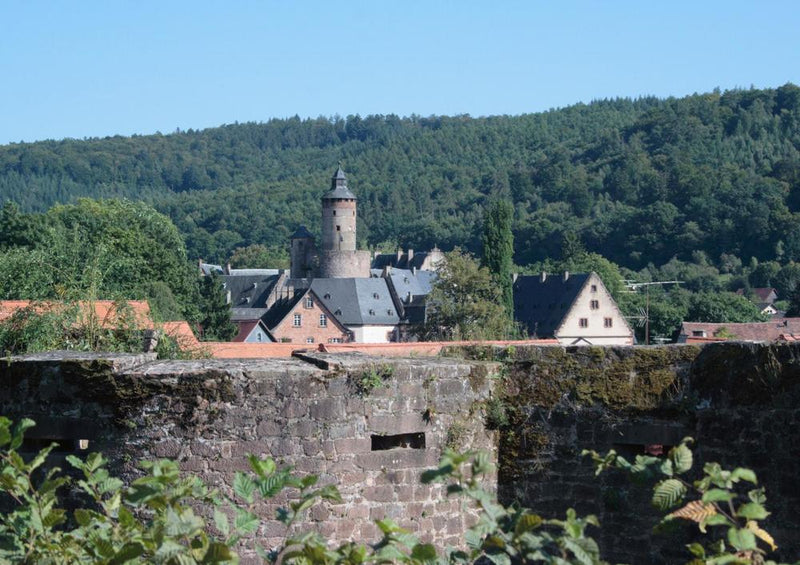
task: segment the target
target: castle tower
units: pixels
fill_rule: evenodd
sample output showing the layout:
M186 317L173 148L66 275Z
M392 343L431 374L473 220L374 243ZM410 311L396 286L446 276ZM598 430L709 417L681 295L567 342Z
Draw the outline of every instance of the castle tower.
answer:
M314 267L316 252L313 235L302 225L290 236L290 278L295 279L312 278L314 275Z
M356 197L347 187L347 180L344 172L339 166L331 181L331 190L322 197L322 251L356 251Z
M370 277L370 254L366 251L360 252L356 250L356 197L347 187L347 179L340 165L332 178L330 190L322 198L322 242L320 260L319 276L326 278Z

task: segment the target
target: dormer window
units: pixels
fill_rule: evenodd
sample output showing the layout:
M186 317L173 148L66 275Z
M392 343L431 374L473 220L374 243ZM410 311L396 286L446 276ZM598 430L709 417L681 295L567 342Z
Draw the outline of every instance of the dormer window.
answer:
M374 293L373 296L373 298L377 300L380 299L380 295L378 293Z
M333 313L337 316L341 316L342 314L342 313L341 309L338 309Z
M375 314L375 310L371 309L369 311L369 315L372 316L376 315Z
M330 293L326 293L324 296L325 299L327 300L331 299L331 297Z

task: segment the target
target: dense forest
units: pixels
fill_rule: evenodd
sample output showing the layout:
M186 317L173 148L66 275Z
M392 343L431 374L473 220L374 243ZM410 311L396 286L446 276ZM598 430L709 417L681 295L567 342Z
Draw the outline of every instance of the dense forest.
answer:
M511 200L514 209L515 263L523 268L561 257L564 238L573 237L587 252L599 254L621 266L626 277L680 279L691 292L708 292L749 286L777 285L787 299L800 275L800 175L800 87L788 84L775 89L718 91L685 97L602 100L537 114L485 117L354 116L302 120L297 118L156 135L13 144L0 147L0 198L18 203L22 212L44 212L56 203L70 203L83 196L95 198L124 197L148 203L170 218L185 239L188 257L224 262L239 248L259 243L273 249L284 248L289 234L301 223L317 231L321 196L338 161L342 161L359 201L359 235L362 247L465 248L480 254L482 218L486 204L498 199Z

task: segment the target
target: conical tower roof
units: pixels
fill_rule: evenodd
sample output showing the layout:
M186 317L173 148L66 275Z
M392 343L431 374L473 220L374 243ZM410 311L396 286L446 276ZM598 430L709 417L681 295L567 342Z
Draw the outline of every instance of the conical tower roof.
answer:
M347 188L347 183L346 176L340 164L331 180L331 190L323 196L323 200L327 200L331 199L336 200L341 199L356 200L356 196Z

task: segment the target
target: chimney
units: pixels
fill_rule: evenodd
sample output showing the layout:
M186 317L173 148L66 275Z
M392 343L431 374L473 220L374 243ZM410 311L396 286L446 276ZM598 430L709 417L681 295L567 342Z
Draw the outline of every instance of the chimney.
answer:
M226 304L230 304L231 302L232 297L231 292L229 289L226 293Z
M383 271L381 275L382 278L387 278L390 276L391 272L391 267L390 265L386 265L383 270Z
M412 275L416 275L417 270L416 267L412 267L411 269L412 273Z
M412 300L412 295L411 291L408 291L407 294L406 302L410 304Z
M412 249L408 249L408 263L410 264L413 259L414 255L414 250Z
M227 262L225 265L225 273L226 275L230 275L231 273L231 267L230 262Z
M543 283L546 281L547 277L547 273L543 271L540 276L540 282Z
M402 249L403 248L398 248L396 255L396 261L399 266L399 264L403 254Z
M563 278L563 280L564 282L568 281L570 275L569 271L564 271Z

